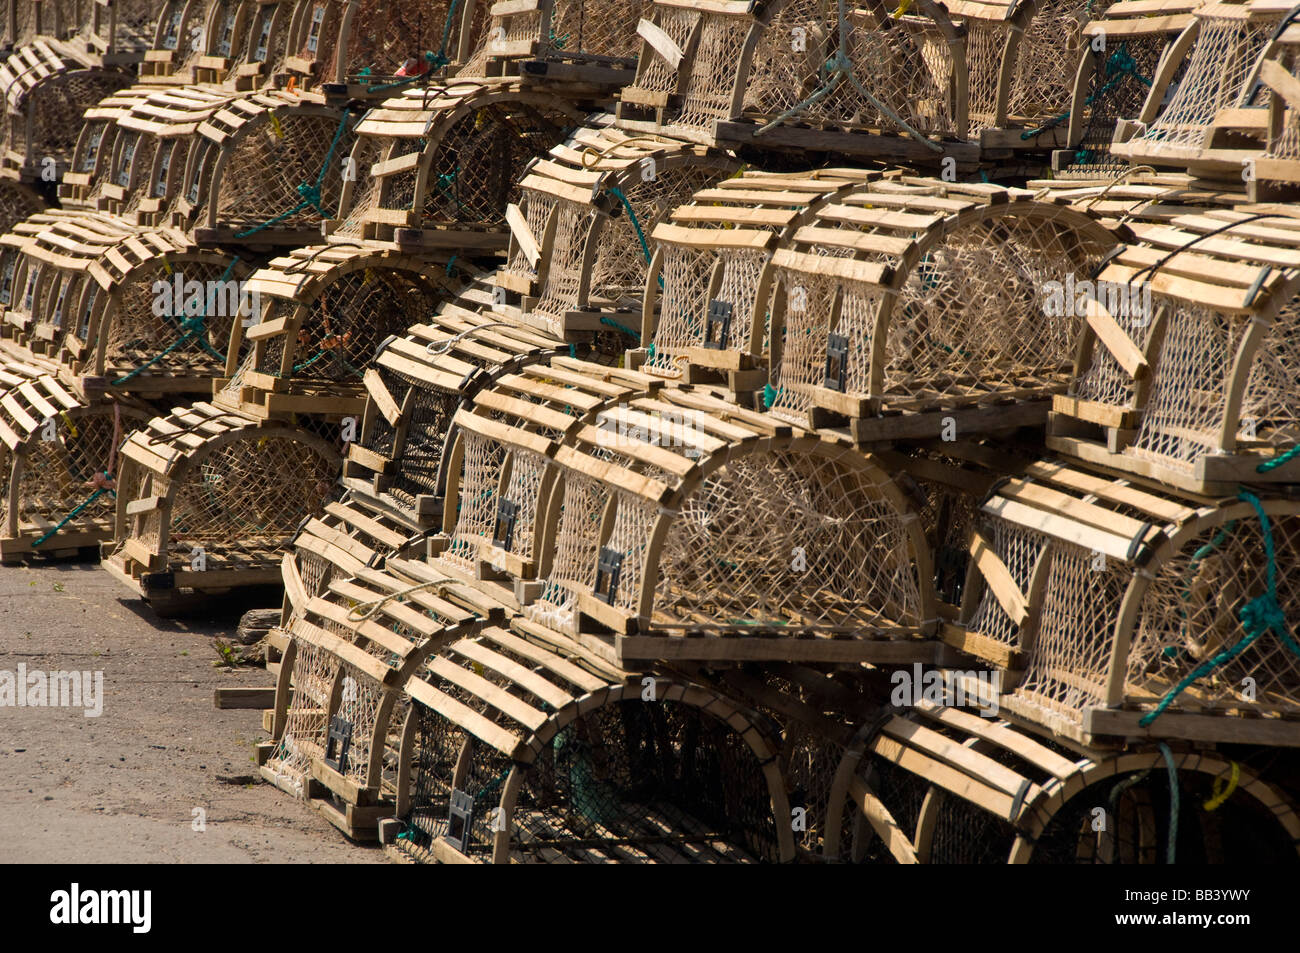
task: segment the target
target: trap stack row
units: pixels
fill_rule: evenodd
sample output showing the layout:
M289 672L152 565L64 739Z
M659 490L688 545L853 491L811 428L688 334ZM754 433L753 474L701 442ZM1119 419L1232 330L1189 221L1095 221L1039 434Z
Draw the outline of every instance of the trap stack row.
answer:
M633 58L616 41L634 36L635 10L617 4L606 16L634 20L626 32L582 12L582 4L526 4L493 12L480 5L320 3L178 5L165 11L137 82L87 109L68 171L59 184L63 208L20 222L12 234L5 350L19 363L36 358L83 402L107 414L118 397L146 400L159 424L141 437L143 460L178 462L175 423L187 436L213 400L240 419L240 431L274 419L318 448L330 487L364 370L380 340L429 312L508 241L503 209L526 163L558 140L620 80L631 78ZM181 520L199 544L187 546L183 567L207 566L204 543L212 550L208 592L237 575L252 586L279 576L242 554L283 546L296 523L321 501L288 501L298 516L244 521L233 516ZM32 529L7 542L5 556L69 550L58 538L73 527L111 541L114 469L100 464L95 483L70 483L59 506L22 504ZM173 591L164 545L149 561L128 563L125 575L137 589ZM270 456L241 476L246 491L284 472ZM28 441L38 428L48 436L47 418L28 412L14 429ZM290 349L270 329L293 322ZM349 241L353 220L370 226L361 242ZM575 23L572 43L552 29ZM192 437L181 442L190 462L198 450ZM201 480L221 484L221 475L208 466ZM395 242L391 226L399 217L407 227ZM161 583L149 587L139 577L150 570ZM308 244L337 230L330 246ZM273 260L274 248L302 249ZM94 504L78 507L95 490Z

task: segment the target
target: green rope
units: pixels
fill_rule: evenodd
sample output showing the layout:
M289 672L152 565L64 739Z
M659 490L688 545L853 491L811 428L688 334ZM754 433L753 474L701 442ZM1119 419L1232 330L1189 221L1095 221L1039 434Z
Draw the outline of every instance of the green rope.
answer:
M1164 758L1169 779L1170 797L1170 810L1169 829L1166 856L1167 864L1172 865L1176 863L1176 849L1178 833L1178 823L1180 808L1180 795L1177 768L1170 748L1163 741L1159 743L1159 748Z
M296 187L296 191L301 197L301 201L294 207L252 228L236 234L235 239L244 239L260 232L288 218L309 207L313 208L323 217L328 218L329 214L322 206L322 187L325 176L332 162L333 156L347 128L349 112L345 109L320 169L313 184L301 183Z
M177 324L178 329L183 332L178 339L161 352L143 364L117 379L111 382L111 386L120 386L138 376L194 337L203 333L205 329L207 301L201 297L197 299L202 305L200 313L192 317L182 317ZM223 283L228 280L235 266L240 260L239 256L234 256L219 280ZM219 360L225 360L225 356L214 349L204 338L200 337L200 343L210 354ZM177 315L167 315L175 322Z
M637 216L631 204L621 189L615 186L610 186L607 191L621 201L627 212L641 246L643 256L647 264L650 264L652 257L646 238Z
M1266 473L1274 469L1281 467L1300 454L1300 443L1281 455L1266 461L1257 466L1256 471L1260 473Z
M775 403L779 395L778 389L773 387L770 382L764 385L763 396L764 405L765 409L770 409Z
M640 339L641 335L627 326L620 323L609 317L603 316L600 319L600 323L614 328L624 334L634 339Z
M1296 656L1300 656L1300 646L1292 638L1287 630L1285 615L1277 599L1276 584L1277 571L1274 538L1269 520L1258 497L1246 490L1241 490L1237 498L1251 505L1260 521L1267 561L1267 589L1265 593L1242 606L1238 613L1242 625L1246 633L1239 641L1198 666L1162 697L1156 707L1139 720L1140 726L1147 727L1165 710L1182 691L1201 678L1215 671L1235 658L1267 631L1272 630Z
M105 492L111 493L116 498L115 491L102 486L93 493L52 528L31 544L33 550L58 533L63 527L89 506ZM110 479L112 478L106 471L103 476Z

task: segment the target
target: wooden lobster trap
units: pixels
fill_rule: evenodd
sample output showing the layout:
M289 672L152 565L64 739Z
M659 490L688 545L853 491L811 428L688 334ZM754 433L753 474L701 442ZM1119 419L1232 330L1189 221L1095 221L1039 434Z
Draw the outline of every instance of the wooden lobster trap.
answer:
M620 664L661 659L853 662L934 659L935 610L929 550L915 513L892 480L870 457L826 438L801 437L774 420L691 388L663 388L645 396L608 403L555 453L557 483L538 518L545 532L538 546L538 588L525 587L526 616L599 648Z
M1273 36L1290 21L1290 5L1273 0L1227 0L1203 5L1195 13L1195 21L1182 32L1163 59L1142 108L1132 123L1122 123L1111 152L1134 163L1160 167L1172 166L1218 178L1234 178L1240 184L1244 179L1243 155L1231 149L1223 154L1215 135L1258 130L1262 111L1244 107L1262 105L1253 88L1258 59Z
M435 306L449 280L442 271L384 249L327 247L301 250L274 261L243 284L244 306L261 320L233 322L225 377L214 381L215 398L155 419L126 447L116 549L103 560L114 573L155 604L177 599L175 589L207 593L245 586L279 585L283 549L304 518L319 517L337 496L341 454L357 439L366 400L363 384L365 369L380 342ZM193 551L201 550L203 569L193 570ZM246 513L245 495L258 502Z
M0 64L0 89L4 89L3 128L0 133L0 176L28 183L53 182L69 167L84 111L106 96L129 85L132 78L127 70L103 65L92 56L58 40L41 38L18 49Z
M225 377L216 383L215 402L252 419L287 418L301 412L335 420L364 413L366 369L382 342L433 311L460 283L442 265L373 244L345 242L301 248L275 259L246 282L247 310L256 311L256 319L235 325L227 352Z
M599 658L555 631L517 621L515 627L491 626L449 645L405 684L409 703L401 735L396 803L400 823L381 833L388 850L402 859L450 863L754 863L790 861L795 856L788 797L777 764L778 745L764 719L724 695L680 677L658 677L625 670Z
M970 541L972 560L959 624L979 637L966 647L1007 670L1002 708L1060 735L1089 743L1108 738L1176 738L1207 742L1295 746L1300 740L1300 647L1288 633L1287 618L1296 615L1297 503L1287 498L1259 497L1248 491L1214 501L1193 501L1058 463L1040 462L998 490L982 508L985 519Z
M629 364L649 373L688 383L723 383L736 402L754 406L754 394L767 383L765 307L758 304L769 296L767 264L776 248L786 246L819 207L878 174L848 169L822 169L807 173L769 173L751 169L695 193L690 202L676 209L649 234L655 247L644 289L641 323L641 348L629 353Z
M601 115L529 167L521 183L521 204L506 209L511 238L505 267L497 272L496 284L505 291L505 302L495 310L550 335L565 339L576 332L618 332L624 336L623 347L639 338L647 272L653 256L646 237L675 209L702 188L712 186L738 168L733 158L690 143L653 136L629 136Z
M650 17L637 26L643 43L636 80L621 92L618 115L621 128L676 137L708 145L723 143L828 151L913 162L940 162L945 155L966 165L978 159L978 149L967 140L967 80L965 38L941 6L922 0L910 11L888 11L883 4L846 4L816 0L779 0L775 3L721 2L701 6L682 0L658 0Z
M1140 115L1157 72L1168 57L1176 57L1169 81L1171 87L1180 83L1188 61L1184 46L1174 49L1187 29L1195 23L1194 11L1202 4L1197 0L1165 0L1154 7L1143 0L1117 0L1087 22L1082 33L1083 48L1067 112L1061 114L1053 125L1066 124L1067 148L1053 154L1055 177L1083 183L1109 182L1130 169L1128 162L1110 153L1111 145L1121 128L1131 134L1130 122Z
M80 16L72 41L83 48L105 65L136 64L154 44L159 23L166 11L166 0L83 0L76 5Z
M1116 243L1111 233L1091 217L1067 207L1035 201L1031 193L989 185L965 185L907 178L876 181L820 209L812 223L797 230L791 247L777 250L769 264L772 299L755 305L754 327L768 319L773 381L766 400L774 415L805 427L840 427L857 442L939 437L952 439L1043 422L1047 411L1046 397L1063 390L1082 319L1045 308L1045 288L1077 272L1087 274Z
M29 43L38 38L66 39L79 19L75 4L66 0L15 0L4 5L3 14L3 48L9 51Z
M501 609L466 585L452 589L416 582L394 572L360 566L346 575L339 571L324 586L321 595L308 597L304 591L291 596L300 600L286 626L290 641L282 662L274 727L280 730L273 745L267 745L262 775L285 791L303 797L352 838L374 839L378 820L395 811L397 736L393 718L400 725L406 707L400 688L419 671L425 659L450 642L476 631L484 619L501 616Z
M552 453L557 445L546 431L560 433L579 425L588 410L612 396L629 394L629 383L643 383L634 375L557 357L550 365L501 375L482 409L457 413L447 481L452 506L444 514L445 534L429 542L429 552L439 554L425 564L394 561L392 553L411 549L409 540L400 547L379 538L357 554L357 532L347 538L314 520L294 542L300 558L285 563L286 594L294 608L290 631L299 642L298 617L320 615L323 600L309 595L312 588L357 596L339 580L344 570L374 583L373 556L362 567L357 557L373 547L375 554L387 552L385 568L414 576L416 582L389 587L413 592L432 589L474 611L447 614L426 624L420 639L406 629L394 629L415 644L400 654L415 664L453 637L461 637L470 622L503 621L506 612L519 610L512 580L526 581L534 575L530 553L539 498L544 498L550 485L545 475L548 454L506 453L501 432L530 438ZM340 780L349 773L336 756L331 771L312 766L313 775L332 792L333 808L321 808L354 837L366 826L373 837L375 799L380 796L378 774L367 774L361 790ZM313 664L331 664L375 697L400 687L413 671L405 662L376 678L374 665L358 670L334 643L307 648ZM388 728L387 709L377 723L372 710L339 712L353 738L372 737L377 759ZM279 757L273 755L266 771L296 790L303 783L299 741L282 742ZM351 517L337 504L326 510L374 536L375 527L366 528L367 498L353 495ZM504 547L493 559L505 568L496 572L487 569L481 548ZM492 514L507 508L506 527L487 525ZM520 502L493 508L499 494L506 493ZM507 574L505 584L479 579ZM378 611L390 600L370 599ZM387 610L396 620L398 605ZM303 630L310 645L311 627ZM289 686L282 666L282 685ZM304 685L314 680L306 673Z
M1195 493L1218 495L1233 492L1237 483L1295 482L1299 472L1290 451L1300 440L1295 382L1294 325L1300 301L1292 236L1297 234L1297 218L1226 209L1188 209L1180 215L1156 208L1128 222L1136 238L1104 267L1089 294L1078 292L1087 315L1069 394L1056 396L1047 442L1050 447L1096 464L1170 484Z
M110 216L65 212L32 216L0 239L0 303L4 304L5 333L27 349L57 366L61 377L82 397L106 390L145 396L210 393L211 382L221 374L232 327L241 324L241 286L253 267L223 252L201 249L175 229L135 229Z
M368 507L405 523L414 531L441 525L443 500L447 476L444 465L448 440L453 436L453 420L460 405L502 375L516 374L531 364L578 349L529 329L499 321L491 312L492 290L485 282L476 282L441 309L430 322L414 325L404 337L393 337L383 343L365 377L366 401L359 438L349 446L342 484Z
M320 515L337 494L336 480L341 461L338 428L319 424L314 428L274 421L258 422L203 401L151 419L131 434L122 448L113 541L105 546L101 565L160 612L176 611L205 597L240 587L280 586L282 553L304 520Z
M407 90L368 112L356 127L357 141L348 161L355 174L346 181L339 216L328 225L332 235L354 239L394 241L413 250L462 252L470 256L496 252L505 244L505 208L516 199L526 164L562 140L567 129L580 123L586 104L512 79L487 81L472 78L450 80L444 86Z
M864 726L849 745L834 777L824 859L855 863L993 863L1034 864L1293 863L1300 822L1291 799L1263 777L1269 766L1268 752L1257 749L1230 757L1184 749L1147 750L1118 753L1087 749L1072 750L1034 737L1019 727L961 708L923 700L908 712L885 711Z
M111 538L117 450L126 434L149 418L149 407L131 398L119 397L87 401L67 390L54 375L33 373L33 367L6 361L0 375L0 489L4 492L3 527L0 531L0 557L6 561L33 554L70 555Z

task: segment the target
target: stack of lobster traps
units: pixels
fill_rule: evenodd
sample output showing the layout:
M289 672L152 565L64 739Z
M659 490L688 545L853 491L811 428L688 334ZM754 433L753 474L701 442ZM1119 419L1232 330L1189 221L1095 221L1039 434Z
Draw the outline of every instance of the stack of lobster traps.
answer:
M260 775L358 841L379 841L394 860L437 863L1122 862L1295 860L1294 748L1300 747L1300 645L1289 626L1300 608L1300 445L1295 314L1300 312L1299 25L1272 0L1075 2L750 0L207 0L138 13L99 3L83 18L44 0L11 17L5 166L30 179L53 156L60 208L24 208L0 238L0 557L101 548L101 565L164 615L237 590L280 598L275 701L258 754ZM67 48L111 80L43 133L38 58Z

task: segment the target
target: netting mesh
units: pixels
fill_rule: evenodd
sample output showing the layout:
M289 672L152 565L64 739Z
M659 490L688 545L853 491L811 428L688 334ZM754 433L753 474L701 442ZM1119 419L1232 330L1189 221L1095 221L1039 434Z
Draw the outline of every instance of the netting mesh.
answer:
M1219 110L1237 104L1248 76L1276 24L1275 20L1268 18L1247 20L1223 17L1203 17L1199 35L1182 79L1156 120L1134 140L1143 144L1143 154L1149 156L1173 156L1208 145L1204 139ZM1262 105L1268 101L1266 90L1255 104Z
M626 700L595 709L563 727L524 770L522 787L511 818L502 818L495 810L513 762L473 741L468 768L458 787L474 800L465 853L486 860L498 827L505 823L512 839L511 861L527 863L666 863L771 862L777 860L777 843L766 781L760 764L736 732L721 721L690 706L668 701L643 702ZM429 723L437 717L420 713L421 747L414 774L416 782L408 833L417 846L448 831L446 805L452 781L447 775L464 734Z
M886 498L870 476L829 457L773 452L739 458L707 478L702 487L687 498L668 532L656 582L654 612L663 622L814 627L863 634L901 634L921 624L920 587L906 520ZM636 558L632 547L620 548L617 531L608 545L625 553L620 590L632 591ZM620 517L627 506L620 500Z
M710 134L716 121L730 118L737 79L736 64L741 61L751 23L747 17L730 17L705 13L695 59L681 105L676 116L665 121Z
M1059 178L1077 178L1117 174L1127 168L1128 163L1109 153L1118 120L1133 119L1140 113L1167 42L1166 33L1149 35L1132 35L1121 41L1111 41L1106 50L1095 55L1095 69L1088 74L1083 131L1071 163L1057 174ZM1187 64L1184 58L1170 84L1180 84Z
M775 415L803 423L815 401L812 390L826 386L829 334L834 333L846 339L847 349L839 363L844 375L844 392L866 393L870 391L870 373L872 342L876 314L884 297L882 288L862 282L847 281L819 274L778 269L780 293L785 296L786 328L779 367L779 384L771 409ZM839 318L833 332L829 324L838 309Z
M30 530L40 528L41 535L79 506L85 506L68 525L65 531L73 532L83 525L111 529L114 512L114 497L106 492L91 500L101 482L96 480L96 474L115 473L115 447L129 431L145 422L145 414L130 405L120 407L116 416L112 405L83 409L74 416L62 414L53 419L53 430L41 429L54 438L47 441L39 431L36 438L28 441L16 498L18 526ZM11 474L6 466L3 476L7 488ZM57 545L58 537L54 535L44 548Z
M678 91L679 71L672 69L663 57L652 52L639 60L638 74L632 88L639 91L667 95ZM656 6L652 21L668 35L679 49L684 49L690 34L703 15L699 11L683 7Z
M557 205L557 199L549 194L529 189L523 192L521 208L533 236L544 236L547 221ZM531 262L528 256L519 244L513 241L509 259L503 270L512 275L534 280L537 276L537 269Z
M529 618L549 621L558 628L565 628L572 619L572 609L577 591L588 591L592 584L598 547L600 522L610 491L605 485L585 476L571 473L566 475L563 486L563 506L553 551L551 570L540 598L524 610Z
M881 11L861 8L848 11L848 55L855 79L890 110L922 134L948 136L956 133L951 107L953 62L946 38L929 17L905 16L894 18ZM761 118L772 118L802 103L829 80L828 62L839 48L840 35L836 6L819 0L791 0L773 18L758 43L744 93L744 110ZM848 80L842 80L832 92L798 112L799 121L844 126L901 129Z
M106 43L111 41L115 51L140 50L152 47L155 34L155 27L162 5L158 0L115 0L112 7L115 33L109 30L110 17L108 8L97 3L81 3L82 17L79 33L83 36L96 35Z
M1058 541L1050 568L1036 636L1024 680L1014 695L1020 709L1027 715L1041 719L1047 724L1080 725L1082 709L1103 704L1119 605L1132 576L1132 568L1083 547Z
M999 520L992 523L986 536L994 552L1007 568L1022 593L1028 593L1031 573L1046 543L1046 538L1041 534L1004 521ZM1014 646L1018 644L1019 627L1006 612L991 590L986 586L976 610L967 626L969 629L1005 645Z
M288 704L284 731L266 764L267 769L278 775L282 782L302 793L302 783L312 761L323 756L327 729L327 713L338 668L337 660L322 649L310 643L295 638L296 652L294 661L292 692Z
M1276 135L1270 135L1265 155L1270 158L1291 160L1300 159L1300 113L1291 101L1284 101L1281 127ZM1295 47L1287 45L1279 47L1274 57L1275 61L1294 77L1300 69L1300 57L1297 57ZM1243 105L1250 105L1246 102L1243 96Z
M1125 696L1149 701L1163 695L1196 667L1237 643L1246 634L1239 621L1243 605L1266 592L1267 558L1259 521L1252 517L1205 529L1159 566L1146 592L1128 656L1125 677ZM1258 707L1265 710L1293 711L1300 703L1300 660L1275 633L1266 632L1234 659L1196 681L1173 701L1175 707ZM1277 597L1286 617L1294 619L1300 602L1300 517L1276 516L1270 519L1277 559Z
M631 59L637 57L640 47L640 38L635 30L641 17L649 17L654 7L652 0L555 0L552 7L549 46L562 55L586 54Z
M431 161L424 204L420 211L425 227L438 224L467 223L495 226L503 225L506 205L518 201L524 165L561 141L571 121L561 109L542 108L523 103L504 101L491 103L457 122L442 138Z
M968 77L968 138L975 138L983 129L992 127L996 123L997 86L1009 28L1002 22L972 18L967 21L966 53Z
M901 832L910 840L914 837L929 784L924 780L887 760L879 757L864 757L860 778L891 814ZM844 827L840 842L841 858L855 863L890 864L897 862L886 844L866 819L857 803L849 796L843 807Z
M194 548L203 550L208 568L235 568L252 562L279 562L280 554L304 518L319 515L334 495L337 463L314 445L288 436L248 434L211 452L173 488L168 550L174 557L189 564Z
M146 373L155 374L176 371L210 375L222 370L234 320L238 314L238 287L227 275L227 266L216 261L160 262L120 288L115 307L108 307L100 324L100 337L107 337L104 366L125 374L148 365ZM175 279L181 277L182 301L174 300ZM185 324L203 316L199 328ZM158 287L167 288L166 298L160 298Z
M1165 335L1138 435L1130 452L1138 456L1157 459L1174 466L1189 470L1197 459L1219 448L1226 389L1238 348L1248 326L1245 321L1202 305L1171 301ZM1254 378L1258 381L1257 398L1277 384L1276 371L1283 370L1282 380L1294 382L1295 372L1285 373L1286 358L1293 358L1284 342L1285 350L1260 366L1270 368ZM1269 394L1294 421L1294 391ZM1293 324L1295 313L1293 309L1287 324Z
M481 545L486 541L490 541L496 525L499 505L499 478L506 453L500 443L463 430L460 438L464 441L464 467L460 482L460 506L456 528L451 545L443 557L461 564L470 571L475 567Z
M227 168L233 171L223 177L216 200L216 216L219 221L261 225L274 216L283 214L303 203L299 185L315 186L340 126L339 117L283 112L274 123L268 120L239 140L229 155ZM310 226L321 217L321 208L329 215L337 210L342 187L343 157L348 155L352 144L351 122L344 113L344 131L338 139L333 158L320 180L320 209L307 205L275 223L282 228Z
M540 455L522 448L514 448L509 455L509 475L503 489L498 489L506 458L500 447L475 434L464 432L466 465L460 487L461 506L449 553L471 565L485 546L491 546L527 560L535 558L534 546L541 482L548 462Z
M551 254L548 261L547 276L538 300L532 310L533 314L550 318L558 322L571 310L577 307L582 278L584 250L598 213L592 207L561 198L557 203L557 220Z
M263 63L262 76L274 73L284 57L289 38L292 4L287 0L275 0L257 5L250 15L246 14L236 26L248 31L238 38L238 42L230 56L232 73L237 72L241 66Z
M1122 367L1109 349L1103 346L1094 346L1090 364L1071 384L1072 394L1082 399L1115 406L1130 406L1135 396L1134 379ZM1130 287L1111 282L1096 281L1098 303L1102 304L1136 346L1145 349L1150 336L1154 316L1146 306L1134 307Z
M1083 43L1082 30L1085 21L1078 0L1049 0L1037 4L1030 24L1021 36L1007 106L1009 118L1023 118L1032 121L1056 116L1069 108L1077 68ZM1086 5L1086 17L1101 18L1109 2L1097 0Z

